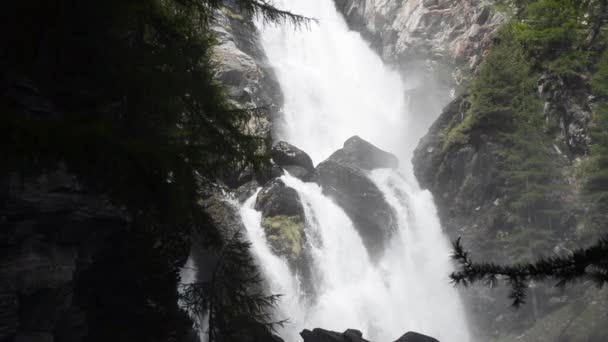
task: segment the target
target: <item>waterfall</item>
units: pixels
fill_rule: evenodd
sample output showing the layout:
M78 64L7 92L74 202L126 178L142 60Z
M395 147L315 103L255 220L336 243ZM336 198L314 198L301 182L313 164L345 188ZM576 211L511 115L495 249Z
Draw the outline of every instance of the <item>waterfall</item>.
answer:
M267 243L261 223L261 214L254 209L255 194L242 205L241 213L256 255L272 292L284 294L277 313L278 318L288 317L290 321L279 333L287 341L300 341L298 334L302 329L319 327L339 331L349 328L359 329L371 341L392 341L409 330L431 335L442 341L461 342L470 341L465 315L458 293L449 282L450 265L450 246L441 229L431 195L418 187L409 162L414 146L403 137L420 136L422 132L410 130L416 117L409 113L405 94L409 84L397 73L386 66L357 33L350 31L331 0L287 0L275 2L278 7L318 19L320 23L298 30L288 26L261 26L263 47L277 75L285 100L283 121L278 123L278 136L309 153L315 163L319 163L340 147L347 138L357 135L398 156L402 164L399 170L380 169L370 173L369 177L378 187L396 214L399 226L379 262L372 262L361 239L347 215L313 183L305 183L289 175L282 176L283 183L297 191L305 210L307 245L313 260L312 265L316 291L314 301L305 296L299 279L290 270L286 262L272 253Z

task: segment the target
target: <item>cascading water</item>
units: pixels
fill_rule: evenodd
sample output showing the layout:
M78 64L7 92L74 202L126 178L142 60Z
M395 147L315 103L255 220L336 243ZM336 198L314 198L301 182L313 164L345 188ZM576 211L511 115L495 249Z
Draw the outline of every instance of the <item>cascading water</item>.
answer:
M399 156L402 164L400 170L377 170L369 174L395 212L399 226L379 262L372 262L361 239L347 215L313 183L304 183L288 174L282 177L283 182L297 191L304 207L307 221L305 232L309 237L306 248L310 249L315 283L315 300L304 297L299 279L291 272L286 262L271 252L260 224L261 216L253 207L255 196L249 199L240 210L256 255L273 293L285 294L276 315L291 320L279 334L288 341L300 341L298 334L302 329L318 327L339 331L351 328L362 330L365 336L373 341L392 341L408 330L424 333L445 341L470 341L464 312L457 292L449 283L448 276L450 272L449 245L441 230L430 193L418 189L409 162L413 146L406 146L404 135L420 136L420 132L408 132L412 118L404 101L406 86L398 74L386 67L356 32L350 31L330 0L291 0L277 3L278 7L319 19L319 24L312 24L309 29L295 30L291 27L261 27L263 46L277 74L285 99L284 109L285 117L280 126L279 136L308 152L317 164L341 146L348 137L357 135Z

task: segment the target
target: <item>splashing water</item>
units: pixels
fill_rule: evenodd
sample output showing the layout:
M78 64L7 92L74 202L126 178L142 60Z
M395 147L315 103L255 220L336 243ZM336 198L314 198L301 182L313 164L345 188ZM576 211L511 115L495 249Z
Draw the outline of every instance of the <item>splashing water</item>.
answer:
M448 278L451 268L449 257L450 247L442 233L431 195L418 187L409 162L414 146L407 146L405 136L420 136L421 132L407 132L415 118L408 112L404 94L408 86L397 73L390 70L362 39L358 33L349 31L343 19L337 12L332 0L287 0L277 3L278 7L319 19L319 24L311 24L309 29L295 30L291 27L261 27L263 46L279 80L285 98L283 122L279 123L279 137L308 152L316 164L340 147L347 138L357 135L400 157L402 165L400 170L377 170L369 174L395 212L399 225L379 262L372 262L357 231L344 211L323 194L320 187L313 183L305 183L288 175L281 177L285 184L296 190L305 209L306 225L307 247L312 256L312 271L315 282L315 300L306 299L300 282L285 261L273 254L268 245L261 224L261 214L253 209L255 194L241 208L241 214L253 246L253 251L259 260L272 292L285 294L276 315L291 319L279 334L288 341L300 341L299 330L318 327L339 331L349 328L359 329L371 341L392 341L409 330L431 335L443 341L464 342L470 340L464 311L457 292L451 285Z

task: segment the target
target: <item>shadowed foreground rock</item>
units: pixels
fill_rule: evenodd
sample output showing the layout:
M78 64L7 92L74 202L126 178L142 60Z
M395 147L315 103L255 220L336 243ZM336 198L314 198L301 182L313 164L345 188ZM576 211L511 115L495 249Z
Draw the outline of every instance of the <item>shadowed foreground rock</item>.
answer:
M300 334L305 342L370 342L362 337L362 333L360 331L352 329L348 329L344 332L340 333L318 328L316 328L311 331L306 329L301 332Z
M348 329L342 333L316 328L311 331L307 329L303 330L300 334L302 337L304 342L370 342L362 337L362 333L360 331L353 329ZM408 332L394 342L440 342L432 337L413 332Z

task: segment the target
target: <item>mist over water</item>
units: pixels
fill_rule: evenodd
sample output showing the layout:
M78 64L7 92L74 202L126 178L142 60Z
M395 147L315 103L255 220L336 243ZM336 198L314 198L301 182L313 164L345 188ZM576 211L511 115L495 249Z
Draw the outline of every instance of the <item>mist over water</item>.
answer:
M339 331L351 328L360 329L366 338L376 342L392 341L410 330L430 335L442 341L462 342L470 341L465 315L458 293L449 282L448 276L451 270L449 244L441 229L431 195L419 188L411 171L410 158L415 145L404 137L423 134L409 131L416 119L409 111L404 95L409 86L396 72L389 69L358 34L349 30L331 0L288 0L275 3L278 7L319 19L319 24L311 24L309 29L294 30L290 25L261 27L263 46L279 80L285 98L283 122L278 123L278 137L308 152L315 163L319 163L340 147L350 136L357 135L398 156L401 162L400 170L377 170L369 174L395 212L399 225L380 260L372 262L358 233L344 211L323 194L320 187L313 183L305 183L288 175L281 177L285 184L296 190L305 209L307 246L312 256L312 277L315 283L314 299L304 295L301 281L291 271L285 261L273 254L268 246L261 222L261 214L253 209L255 194L241 208L241 214L253 247L272 292L284 294L276 318L289 318L290 322L278 332L286 341L300 341L299 331L318 327Z

